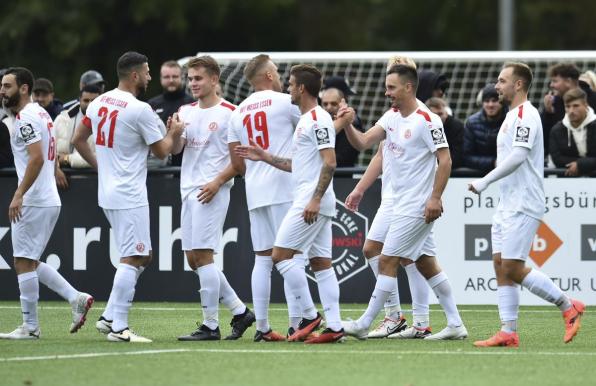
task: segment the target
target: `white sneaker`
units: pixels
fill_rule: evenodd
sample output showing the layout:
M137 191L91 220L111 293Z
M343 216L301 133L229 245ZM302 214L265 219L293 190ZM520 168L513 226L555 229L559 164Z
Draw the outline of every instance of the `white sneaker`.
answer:
M360 327L356 321L348 320L346 321L342 321L342 326L344 330L345 335L352 336L360 340L366 340L368 336L368 329Z
M70 333L76 333L84 324L86 320L86 316L89 310L93 306L94 299L91 295L82 292L78 294L78 295L75 301L72 305L72 323L70 327Z
M389 317L385 317L378 327L372 331L368 333L368 338L373 339L384 338L390 335L404 330L408 327L405 318L395 319Z
M96 323L96 328L100 333L104 334L108 334L112 331L111 329L112 323L113 322L106 319L102 316L101 315L99 319Z
M152 340L143 337L136 334L132 331L127 328L119 332L110 332L107 336L107 340L113 342L147 343L151 343Z
M23 324L15 329L15 330L9 333L4 333L0 334L0 339L21 340L34 340L40 338L40 330L38 326L34 331L30 331L25 324Z
M425 328L421 329L413 326L402 331L392 334L387 337L389 339L423 339L428 336L432 335L430 327Z
M431 335L424 338L426 340L461 340L467 338L468 334L467 330L463 324L462 325L455 327L448 326L439 332Z

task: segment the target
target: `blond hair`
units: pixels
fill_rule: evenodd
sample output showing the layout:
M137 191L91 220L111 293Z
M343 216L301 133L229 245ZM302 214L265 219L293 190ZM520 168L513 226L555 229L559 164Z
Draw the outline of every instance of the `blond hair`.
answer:
M408 57L399 55L396 55L389 58L387 64L387 70L388 70L395 65L399 64L409 66L415 68L413 69L417 69L417 66L414 60Z

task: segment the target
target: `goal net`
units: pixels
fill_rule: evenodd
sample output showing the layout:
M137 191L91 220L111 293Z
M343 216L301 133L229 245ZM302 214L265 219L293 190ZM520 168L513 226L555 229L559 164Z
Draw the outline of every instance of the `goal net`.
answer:
M365 127L370 128L389 107L388 99L384 95L384 84L387 59L395 55L408 56L415 60L419 69L431 70L438 74L445 74L450 82L446 97L455 117L463 121L480 108L476 101L478 93L486 84L495 82L503 62L512 60L526 62L534 71L534 83L530 90L530 99L535 106L539 106L548 89L549 80L546 72L551 65L563 61L575 63L582 72L596 69L596 51L520 51L514 52L492 51L478 52L304 52L270 53L271 58L278 66L286 87L291 66L300 63L310 63L318 67L325 76L336 75L343 76L357 94L350 97L349 104L355 108ZM221 79L224 97L235 104L239 103L250 94L251 89L243 74L244 64L259 53L198 53L212 55L222 66ZM366 165L370 159L371 151L360 154L360 164Z

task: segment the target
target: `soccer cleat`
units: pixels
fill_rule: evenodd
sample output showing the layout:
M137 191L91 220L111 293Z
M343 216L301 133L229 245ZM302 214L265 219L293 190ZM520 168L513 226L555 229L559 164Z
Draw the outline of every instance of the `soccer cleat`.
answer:
M293 327L289 327L288 330L286 337L287 338L288 338L296 332L295 328Z
M237 315L233 316L232 320L230 323L232 330L231 334L226 337L225 340L236 340L240 338L243 334L255 321L255 316L253 312L247 307L244 313Z
M303 318L300 323L298 329L291 335L287 339L289 342L304 341L311 333L319 328L322 320L322 316L317 312L315 319L307 319Z
M334 331L329 328L327 328L320 333L321 334L316 333L312 333L303 343L310 344L336 343L341 343L345 341L345 334L343 328L339 331Z
M578 300L570 299L572 306L567 310L563 312L563 316L565 323L565 328L564 343L569 343L575 337L581 326L581 318L585 310L585 304Z
M360 340L366 340L368 337L368 329L360 327L356 321L349 320L347 321L341 321L342 325L345 335L352 336Z
M188 335L178 337L178 341L211 341L220 340L221 338L219 327L211 329L202 323L195 331Z
M423 328L421 329L417 327L413 326L399 332L391 334L386 338L391 339L423 339L432 334L430 327Z
M15 330L9 333L4 333L0 334L0 339L19 340L34 340L40 338L40 330L38 326L34 331L30 331L25 324L23 324L15 329Z
M75 301L72 305L72 316L73 320L70 327L70 333L76 333L84 324L86 320L86 316L89 310L92 306L94 302L94 299L90 294L80 292Z
M468 334L467 330L464 325L462 325L455 327L447 326L442 330L435 334L430 335L424 338L426 340L461 340L467 338Z
M498 331L495 335L490 338L486 340L474 342L474 346L479 347L519 347L519 337L517 333L513 332L509 333L504 331Z
M368 333L368 338L371 339L385 338L392 334L403 331L408 327L406 319L402 317L398 319L394 319L389 317L385 317L378 327L372 331Z
M111 342L137 343L151 343L152 340L138 335L132 331L128 327L123 330L118 332L111 331L107 336L107 340Z
M270 329L269 331L265 333L258 330L256 332L254 338L254 342L274 342L285 341L286 339L284 336Z
M96 328L100 333L104 334L108 334L112 331L111 329L113 321L108 320L106 319L102 316L100 316L100 317L96 323Z

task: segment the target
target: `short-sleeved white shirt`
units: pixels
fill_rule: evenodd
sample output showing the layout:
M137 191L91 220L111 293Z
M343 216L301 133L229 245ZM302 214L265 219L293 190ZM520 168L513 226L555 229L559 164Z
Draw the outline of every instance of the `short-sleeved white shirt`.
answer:
M41 141L42 151L44 162L40 172L36 179L23 198L23 206L45 207L60 206L61 204L56 185L55 172L56 140L53 131L53 121L47 112L37 103L28 103L16 116L13 130L10 136L10 141L14 157L14 161L19 185L23 180L29 159L27 146Z
M147 159L150 145L162 139L163 135L159 126L160 119L148 104L139 100L130 93L116 88L101 95L91 102L87 109L83 122L86 126L91 128L96 147L96 155L98 167L98 198L99 206L105 209L129 209L148 205L146 184L147 168Z
M544 169L544 151L542 126L540 116L537 110L531 103L527 101L508 112L497 136L497 165L510 155L514 147L519 146L530 149L528 158L512 173L500 180L500 200L498 209L504 211L520 212L537 219L541 219L545 211L545 196L543 183Z
M250 138L270 153L285 158L290 158L294 129L300 118L301 114L297 106L292 104L290 95L270 90L264 90L253 93L239 105L230 118L230 125L228 135L228 143L239 142L243 145L247 145ZM264 163L246 160L246 172L245 176L247 203L250 210L260 207L288 202L292 202L294 192L291 174Z
M219 173L223 171L230 162L229 151L227 143L229 118L236 106L222 99L218 104L208 108L201 108L197 102L182 106L179 111L179 117L186 124L182 136L186 141L183 160L181 166L181 181L180 186L182 201L190 194L197 191L203 186L215 179ZM233 180L227 183L233 185Z
M425 109L419 108L408 116L404 117L400 114L386 113L377 123L386 131L386 144L387 150L384 155L391 160L391 182L393 189L395 214L403 216L424 217L424 211L426 203L432 192L437 164L435 153L439 148L447 148L448 145L440 117Z
M293 207L305 208L310 201L317 187L323 162L319 150L335 147L335 131L332 118L323 108L317 106L301 116L294 133L292 153L292 176L294 183L295 191ZM333 217L335 213L335 194L333 188L333 181L331 181L321 200L319 214Z

